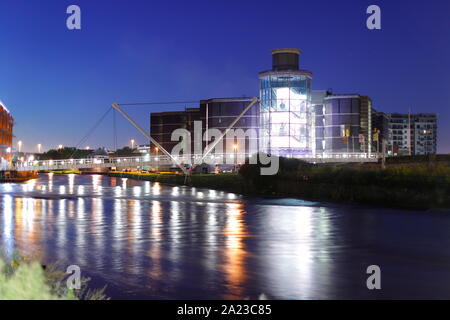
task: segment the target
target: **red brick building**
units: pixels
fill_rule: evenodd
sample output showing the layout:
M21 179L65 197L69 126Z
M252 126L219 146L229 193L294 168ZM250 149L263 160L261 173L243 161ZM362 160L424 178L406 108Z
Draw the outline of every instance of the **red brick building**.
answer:
M8 109L0 102L0 167L4 163L9 161L11 158L11 154L13 135L13 126L14 122L12 117Z

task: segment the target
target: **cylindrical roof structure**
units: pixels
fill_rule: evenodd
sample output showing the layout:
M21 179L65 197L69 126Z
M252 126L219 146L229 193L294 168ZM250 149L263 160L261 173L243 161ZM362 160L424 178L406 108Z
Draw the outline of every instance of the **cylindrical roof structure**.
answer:
M271 51L272 55L272 70L274 71L297 70L299 70L299 56L302 50L291 48L285 48L283 49L275 49Z

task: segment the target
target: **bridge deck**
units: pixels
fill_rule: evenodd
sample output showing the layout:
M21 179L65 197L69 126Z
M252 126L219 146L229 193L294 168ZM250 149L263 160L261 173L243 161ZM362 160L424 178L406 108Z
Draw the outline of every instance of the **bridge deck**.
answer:
M154 156L144 155L146 156L124 157L98 158L75 159L55 160L39 160L19 162L9 168L5 166L4 170L31 171L50 170L88 169L91 168L123 168L146 167L152 168L176 165L168 156ZM378 155L370 155L362 153L350 153L348 154L323 154L312 157L296 157L311 163L333 163L356 162L378 162ZM239 163L243 163L246 156L245 154L237 154L237 160L235 160L234 155L220 155L208 156L204 161L209 164L222 163L230 164ZM190 157L179 157L175 159L181 163L195 163L201 159L201 155Z

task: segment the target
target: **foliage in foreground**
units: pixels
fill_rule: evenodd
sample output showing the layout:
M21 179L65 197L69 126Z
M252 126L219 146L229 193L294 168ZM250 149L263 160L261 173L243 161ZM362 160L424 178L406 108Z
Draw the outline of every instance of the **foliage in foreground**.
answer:
M81 290L76 290L68 289L65 281L67 274L59 270L55 264L48 267L44 267L36 261L30 262L26 259L15 254L8 264L3 261L7 259L0 259L0 300L103 300L108 298L104 294L104 289L91 291L87 288L87 284L90 279L86 278L81 279Z
M34 262L29 264L24 264L16 268L16 269L13 273L9 275L5 272L0 273L0 299L5 300L72 300L76 299L72 291L68 291L66 295L60 296L53 293L50 286L48 284L43 270L40 264ZM0 268L4 269L5 265L3 261L0 261Z

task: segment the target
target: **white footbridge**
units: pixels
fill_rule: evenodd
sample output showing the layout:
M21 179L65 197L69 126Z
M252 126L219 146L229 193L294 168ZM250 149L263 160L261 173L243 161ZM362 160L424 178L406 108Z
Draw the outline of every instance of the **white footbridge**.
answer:
M171 157L164 155L155 156L151 155L138 155L131 157L115 157L76 159L54 160L37 160L18 162L11 167L3 168L5 170L30 171L44 171L59 170L82 169L107 168L123 169L128 168L139 168L156 170L164 168L168 169L172 167L176 167L181 163L184 167L188 164L201 163L202 155L176 157L176 156ZM334 153L332 154L322 154L309 157L294 157L312 163L346 163L351 162L355 163L372 162L377 162L378 158L376 154L355 153ZM229 155L224 154L216 155L212 154L203 159L203 162L214 166L225 164L230 165L244 163L238 159L244 159L248 155L234 153Z
M178 167L186 175L190 174L187 164L197 164L206 163L210 165L237 165L243 163L247 157L252 157L256 156L234 152L230 154L215 154L213 151L218 143L223 139L230 129L234 127L241 117L259 101L259 98L254 97L251 102L231 123L223 132L219 138L214 140L205 150L203 154L197 155L179 156L175 156L166 150L128 115L121 108L118 104L112 104L112 108L116 110L128 120L137 130L157 147L162 154L156 156L148 154L129 157L111 157L76 159L52 160L29 160L19 161L11 165L0 164L0 170L33 171L44 171L59 170L82 169L107 168L123 169L126 168L140 168L154 170L171 169L169 168ZM293 154L287 155L287 157L296 158L312 163L321 163L378 162L378 155L375 153L323 153L305 156L304 154Z

